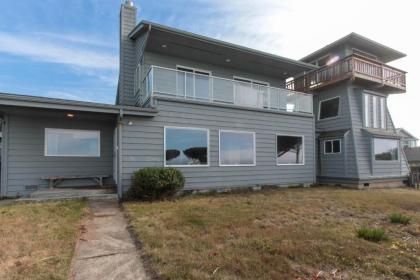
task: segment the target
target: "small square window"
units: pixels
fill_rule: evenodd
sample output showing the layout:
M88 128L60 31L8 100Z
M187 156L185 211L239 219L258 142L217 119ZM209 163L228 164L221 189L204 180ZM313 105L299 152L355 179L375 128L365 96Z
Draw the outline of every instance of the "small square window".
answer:
M335 139L331 140L325 140L324 143L324 154L337 154L341 153L341 140L339 139Z

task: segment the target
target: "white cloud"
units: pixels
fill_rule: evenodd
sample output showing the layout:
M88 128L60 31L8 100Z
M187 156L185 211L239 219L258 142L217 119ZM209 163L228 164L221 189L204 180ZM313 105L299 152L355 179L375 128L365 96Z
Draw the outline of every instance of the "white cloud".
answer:
M36 36L45 38L48 40L59 40L67 42L77 43L82 44L102 47L115 48L117 47L114 43L103 39L96 38L94 34L89 35L73 34L60 34L48 32L33 32L32 34Z
M22 56L33 60L54 63L64 64L84 68L93 69L114 70L118 69L118 57L108 52L103 52L87 48L57 43L52 40L43 40L40 38L23 34L8 34L0 31L0 52L8 53L13 55Z
M262 0L258 1L244 0L201 0L209 6L208 11L212 16L194 18L194 24L186 22L190 19L181 18L177 21L184 26L191 26L191 31L266 51L290 58L298 59L346 35L351 32L355 32L408 54L408 57L391 63L395 67L408 71L407 80L407 93L402 95L392 95L389 99L388 103L395 125L404 127L420 138L420 129L415 112L419 111L420 97L420 84L415 83L415 77L420 76L420 71L418 67L420 60L420 43L416 31L420 25L420 18L418 14L420 5L418 1L366 0L354 0L350 3L341 1L331 0L314 1L310 0Z

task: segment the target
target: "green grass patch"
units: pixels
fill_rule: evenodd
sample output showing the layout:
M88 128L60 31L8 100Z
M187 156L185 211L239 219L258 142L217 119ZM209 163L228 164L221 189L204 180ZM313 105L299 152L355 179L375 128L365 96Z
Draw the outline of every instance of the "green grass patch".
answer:
M395 223L407 225L410 223L411 219L411 217L404 215L400 213L393 213L389 215L389 218L391 223Z
M357 230L357 236L360 238L370 241L377 242L387 240L389 239L384 229L378 228L371 228L363 227Z

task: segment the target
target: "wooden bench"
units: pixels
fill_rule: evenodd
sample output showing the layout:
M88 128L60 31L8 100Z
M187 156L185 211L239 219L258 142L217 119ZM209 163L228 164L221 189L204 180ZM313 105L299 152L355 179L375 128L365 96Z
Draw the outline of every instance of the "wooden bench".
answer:
M84 179L91 179L95 181L98 185L102 187L103 185L103 179L108 177L112 177L109 175L83 175L81 176L49 176L41 177L42 180L48 180L49 182L49 188L53 188L58 186L61 182L65 180Z

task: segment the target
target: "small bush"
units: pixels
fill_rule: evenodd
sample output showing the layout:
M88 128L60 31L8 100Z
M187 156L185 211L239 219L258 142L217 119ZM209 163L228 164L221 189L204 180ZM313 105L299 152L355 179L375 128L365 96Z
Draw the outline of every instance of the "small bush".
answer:
M369 241L377 242L388 239L388 237L383 229L377 228L369 228L363 227L357 230L357 236L360 238L362 238Z
M397 223L406 225L410 223L411 219L411 217L403 215L404 214L397 213L393 213L389 215L390 222L393 223Z
M129 190L128 197L135 199L152 200L166 198L171 197L179 190L184 187L185 180L183 174L178 170L174 168L163 168L151 167L136 171L133 175L133 183L131 189Z

